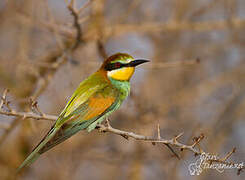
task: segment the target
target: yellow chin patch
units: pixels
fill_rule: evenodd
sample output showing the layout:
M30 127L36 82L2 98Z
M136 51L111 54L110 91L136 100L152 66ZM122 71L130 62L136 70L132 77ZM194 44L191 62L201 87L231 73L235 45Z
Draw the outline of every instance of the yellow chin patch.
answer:
M125 80L129 80L133 74L135 69L134 67L124 67L122 68L110 71L106 74L108 74L108 77L110 77L116 80L125 81Z

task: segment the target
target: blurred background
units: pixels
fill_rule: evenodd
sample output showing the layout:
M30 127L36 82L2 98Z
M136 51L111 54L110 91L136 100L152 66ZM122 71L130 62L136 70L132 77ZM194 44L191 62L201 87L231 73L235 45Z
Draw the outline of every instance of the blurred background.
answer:
M185 144L192 144L192 138L203 133L206 138L200 143L204 151L223 156L236 146L236 153L232 155L231 160L235 162L244 162L245 148L245 118L245 1L241 0L90 0L76 0L74 6L81 29L80 39L76 37L78 27L73 25L74 19L68 7L68 2L61 0L46 0L42 1L28 0L0 0L0 94L6 88L10 89L8 99L12 108L18 111L30 111L30 98L36 100L43 113L54 115L58 115L79 83L92 73L97 70L105 57L118 52L128 53L137 58L151 59L151 63L146 64L137 69L131 81L132 88L130 96L119 110L111 116L111 125L116 128L149 136L157 136L157 124L160 124L162 137L170 138L184 131L183 137L179 140ZM16 118L0 114L0 179L58 179L62 180L95 179L143 180L156 179L244 179L244 173L237 177L235 169L229 169L222 173L212 170L205 170L200 176L191 176L188 170L188 165L196 161L200 157L195 157L192 152L175 150L181 157L180 161L164 146L159 144L154 146L150 143L124 139L118 135L107 133L100 133L95 130L90 133L81 132L44 154L32 165L17 176L14 173L16 169L46 133L53 123L49 121ZM76 47L72 46L77 43Z

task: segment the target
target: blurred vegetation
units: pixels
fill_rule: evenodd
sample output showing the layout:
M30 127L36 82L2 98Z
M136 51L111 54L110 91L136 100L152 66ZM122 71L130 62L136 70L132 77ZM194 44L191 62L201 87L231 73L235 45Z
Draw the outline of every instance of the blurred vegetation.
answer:
M48 114L58 115L77 85L99 67L105 56L118 52L128 53L137 58L151 59L151 63L140 67L131 81L132 87L131 95L119 110L110 117L112 126L116 128L153 136L157 136L157 124L160 124L162 137L170 138L184 131L183 142L191 142L192 137L203 133L205 137L201 144L206 152L223 155L236 146L237 152L232 156L232 160L239 162L244 161L245 149L245 119L245 1L241 0L135 0L77 0L75 5L81 30L81 34L77 37L77 28L66 1L56 0L35 1L31 0L1 0L0 5L0 89L1 95L5 88L10 89L10 95L11 106L20 111L30 111L30 98L37 100L41 110ZM190 176L187 165L199 159L189 152L176 150L181 156L180 161L164 146L130 140L128 141L119 136L107 133L103 134L96 131L89 133L81 132L43 155L30 167L16 177L14 173L16 169L49 129L53 122L23 119L0 115L0 179L134 179L244 179L244 173L237 177L235 170L226 170L222 174L214 170L206 170L199 176ZM79 40L78 46L73 49L72 45ZM198 58L201 63L189 63Z

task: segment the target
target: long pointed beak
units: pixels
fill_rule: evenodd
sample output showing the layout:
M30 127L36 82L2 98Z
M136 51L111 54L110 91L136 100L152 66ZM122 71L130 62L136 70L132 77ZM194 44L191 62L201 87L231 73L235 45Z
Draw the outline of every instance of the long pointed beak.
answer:
M134 67L144 63L149 62L149 60L141 59L137 59L133 61L128 64L130 67Z

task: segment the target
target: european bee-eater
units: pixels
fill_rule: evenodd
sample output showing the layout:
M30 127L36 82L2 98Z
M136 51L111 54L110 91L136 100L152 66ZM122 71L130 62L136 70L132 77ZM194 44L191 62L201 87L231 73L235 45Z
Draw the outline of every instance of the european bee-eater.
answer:
M124 100L129 95L130 89L130 85L129 81L133 74L136 66L143 63L148 62L148 60L139 59L135 59L130 55L122 53L118 53L109 57L109 58L105 60L100 69L83 81L75 91L71 97L67 104L50 130L46 135L25 160L18 169L19 170L25 166L32 163L42 154L70 137L79 131L85 129L89 132L95 128L98 123L100 123L113 112L118 109Z

